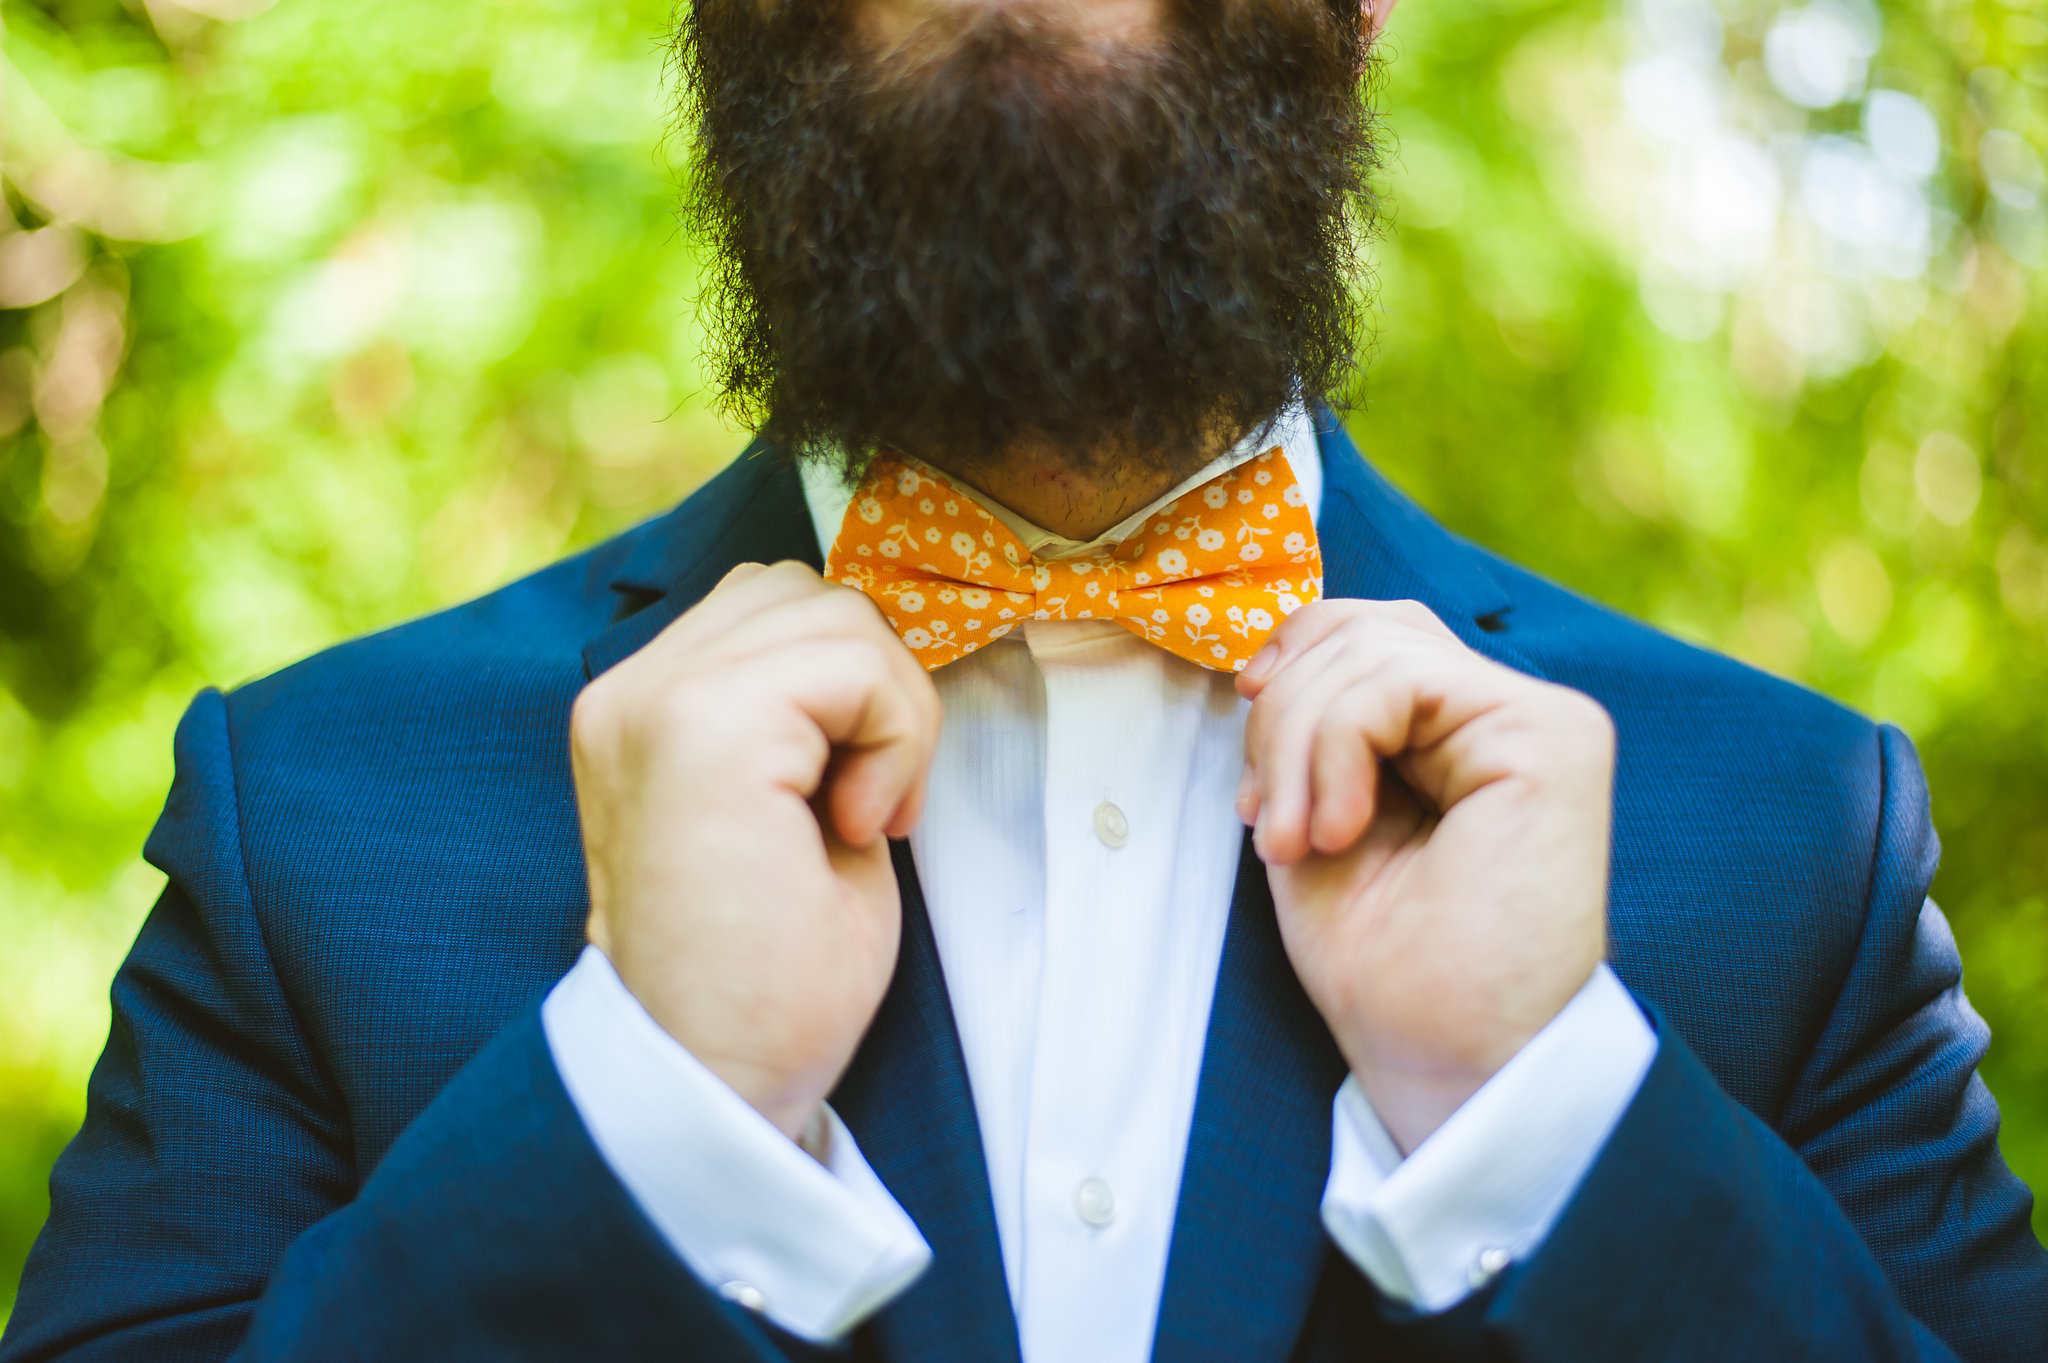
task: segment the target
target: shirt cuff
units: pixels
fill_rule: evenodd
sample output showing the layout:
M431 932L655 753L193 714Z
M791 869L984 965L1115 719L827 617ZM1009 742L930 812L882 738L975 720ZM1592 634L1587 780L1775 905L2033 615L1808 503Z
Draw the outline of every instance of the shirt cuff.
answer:
M1633 1098L1657 1051L1657 1036L1625 987L1604 963L1560 1013L1404 1160L1354 1077L1347 1077L1334 1102L1332 1167L1322 1202L1322 1219L1333 1240L1386 1295L1428 1313L1446 1309L1540 1246Z
M607 1164L685 1264L711 1288L805 1340L824 1343L841 1337L911 1284L927 1267L932 1253L917 1228L875 1175L837 1114L827 1109L827 1163L821 1165L676 1042L640 1005L599 950L589 947L542 1004L542 1021L554 1063L587 1130Z

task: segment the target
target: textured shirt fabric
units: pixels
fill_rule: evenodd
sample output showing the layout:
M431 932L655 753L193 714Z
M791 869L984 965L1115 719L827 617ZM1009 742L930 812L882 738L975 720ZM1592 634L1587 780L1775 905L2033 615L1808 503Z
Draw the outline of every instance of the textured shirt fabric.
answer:
M1234 811L1247 707L1230 677L1175 656L1108 620L1031 620L1009 637L933 672L945 712L922 821L910 839L974 1096L1007 1281L1026 1363L1138 1363L1151 1353L1212 999L1244 834ZM603 1038L634 1010L602 961L585 960L558 989L543 1016L571 1094L620 1177L700 1276L802 1337L827 1340L852 1328L929 1255L901 1211L875 1206L857 1151L831 1155L846 1185L788 1170L795 1147L697 1066L665 1061L636 1024L631 1053ZM1333 1239L1391 1297L1434 1312L1535 1249L1633 1094L1655 1052L1655 1034L1606 967L1495 1082L1404 1162L1354 1083L1333 1106L1334 1157L1321 1211ZM1279 443L1315 514L1324 482L1313 424L1298 410L1189 480L1197 485ZM806 501L827 550L852 495L831 471L806 469ZM1149 507L1093 542L1071 542L1024 523L1019 536L1045 557L1083 555L1146 523ZM709 1142L736 1153L730 1160L690 1159ZM635 1100L666 1085L667 1102Z

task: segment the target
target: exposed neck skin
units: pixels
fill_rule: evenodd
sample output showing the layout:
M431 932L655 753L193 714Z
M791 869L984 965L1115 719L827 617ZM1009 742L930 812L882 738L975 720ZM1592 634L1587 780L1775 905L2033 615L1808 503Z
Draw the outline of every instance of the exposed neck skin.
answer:
M1149 461L1110 464L1099 475L1077 470L1048 452L1027 448L1016 449L999 461L979 466L964 474L950 469L942 458L926 460L1031 524L1070 540L1089 541L1165 494L1207 460L1198 460L1186 467L1161 467Z

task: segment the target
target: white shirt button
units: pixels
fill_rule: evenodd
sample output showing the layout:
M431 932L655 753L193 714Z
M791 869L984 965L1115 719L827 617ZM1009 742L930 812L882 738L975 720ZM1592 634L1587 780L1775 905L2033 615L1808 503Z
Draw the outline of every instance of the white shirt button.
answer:
M1077 1187L1075 1194L1075 1204L1078 1215L1086 1223L1096 1228L1107 1227L1115 1218L1115 1205L1113 1193L1107 1182L1098 1177L1091 1176L1083 1180Z
M748 1311L756 1313L764 1312L766 1305L765 1295L753 1284L740 1280L726 1282L720 1289L721 1296Z
M1484 1286L1508 1267L1512 1256L1504 1249L1497 1247L1487 1247L1478 1253L1468 1273L1468 1280L1475 1290Z
M1120 848L1126 844L1129 834L1129 824L1124 812L1115 804L1105 800L1095 808L1093 816L1094 828L1099 839L1107 846L1113 849Z

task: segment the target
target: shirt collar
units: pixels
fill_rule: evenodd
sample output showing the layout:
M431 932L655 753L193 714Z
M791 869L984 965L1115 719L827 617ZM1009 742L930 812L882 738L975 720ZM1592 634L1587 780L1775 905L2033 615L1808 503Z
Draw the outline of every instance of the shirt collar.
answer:
M1270 448L1280 446L1303 493L1312 518L1320 520L1323 474L1314 421L1305 406L1295 405L1284 410L1269 425L1253 433L1156 500L1090 541L1074 541L1039 527L994 502L963 489L1017 536L1033 556L1051 562L1078 556L1122 541L1165 505ZM797 466L821 553L828 558L854 493L836 469L821 460L803 460Z

